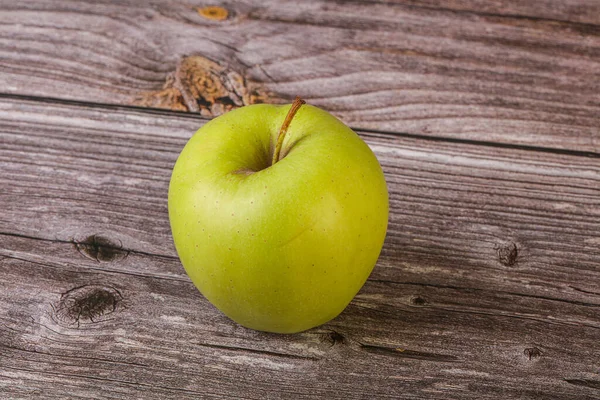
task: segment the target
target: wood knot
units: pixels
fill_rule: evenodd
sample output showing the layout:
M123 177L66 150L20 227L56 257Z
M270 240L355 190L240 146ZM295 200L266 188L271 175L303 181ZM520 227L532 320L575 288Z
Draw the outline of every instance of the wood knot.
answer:
M73 243L78 252L86 257L99 262L108 262L124 258L128 255L128 251L123 250L121 242L116 242L102 236L95 234L88 237L81 241L73 240Z
M182 111L199 112L203 117L211 118L225 113L235 108L247 105L265 102L270 95L256 84L248 81L239 73L202 56L188 56L181 59L174 72L168 75L166 81L161 90L142 93L134 100L134 104L146 107L165 108Z
M337 344L345 344L346 342L346 337L340 333L332 330L326 334L325 335L325 340L330 343L331 347Z
M199 15L207 19L218 21L226 20L229 14L228 10L222 7L218 6L208 6L206 7L196 8Z
M517 245L513 242L508 242L497 247L497 251L498 259L500 263L506 266L511 266L515 265L518 255L518 250Z
M428 303L427 302L425 299L420 296L412 296L410 299L411 304L415 305L416 306L423 306Z
M73 288L62 294L60 299L54 309L54 314L60 323L69 326L76 324L78 328L82 323L94 323L101 322L104 316L114 313L122 306L123 296L116 288L96 285L85 285L79 287Z
M535 347L530 347L532 348L525 348L523 353L527 356L530 361L532 358L536 358L541 356L542 354L541 350L539 348Z

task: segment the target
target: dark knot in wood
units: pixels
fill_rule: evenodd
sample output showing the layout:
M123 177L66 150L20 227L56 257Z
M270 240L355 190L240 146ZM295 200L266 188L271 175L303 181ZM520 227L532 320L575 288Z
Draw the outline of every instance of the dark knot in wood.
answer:
M100 322L104 316L114 313L121 307L123 297L117 289L112 287L95 285L85 285L68 290L62 294L60 299L54 309L55 316L60 323L69 326L75 325L80 326L80 324L89 322L94 323Z
M330 343L331 347L337 344L345 344L346 340L345 336L340 333L333 330L332 330L326 334L325 335L325 340Z
M79 252L86 257L99 262L108 262L125 258L128 254L128 252L122 248L122 244L99 235L91 235L81 241L73 240L74 245Z
M536 358L541 356L542 354L541 350L539 348L535 347L530 347L532 348L528 348L524 349L524 353L528 358L530 361L532 358Z
M416 306L423 306L428 303L427 302L423 297L419 296L412 296L410 300L410 303Z
M511 266L515 265L518 255L518 250L517 245L513 242L509 242L499 246L497 249L498 255L498 259L500 263L506 266Z

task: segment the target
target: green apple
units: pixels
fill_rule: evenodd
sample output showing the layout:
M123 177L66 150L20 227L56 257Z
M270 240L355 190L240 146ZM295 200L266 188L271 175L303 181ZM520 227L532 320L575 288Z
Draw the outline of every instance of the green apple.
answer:
M378 258L386 235L389 208L387 187L382 170L374 154L358 135L329 113L297 99L292 105L251 105L230 112L212 120L199 129L182 151L174 167L169 189L168 209L175 246L186 272L203 295L223 313L243 326L257 330L282 333L294 333L320 325L337 316L349 303L366 281Z

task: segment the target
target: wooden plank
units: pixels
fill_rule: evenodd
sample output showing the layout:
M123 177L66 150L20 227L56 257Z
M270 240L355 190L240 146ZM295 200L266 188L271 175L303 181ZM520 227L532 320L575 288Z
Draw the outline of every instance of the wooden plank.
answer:
M424 278L423 265L429 262L449 266L445 273L434 268L426 276L440 284L456 284L475 279L476 287L491 279L489 270L517 272L523 284L551 272L546 284L555 284L560 277L565 283L561 289L575 300L580 294L566 285L575 279L592 292L599 288L595 281L598 264L600 228L600 171L599 158L553 153L459 144L361 132L382 163L390 189L392 213L384 257L391 257L390 265L402 259L404 277ZM6 232L52 240L84 242L95 236L109 240L113 245L131 251L174 257L166 211L166 198L171 169L179 152L189 136L206 121L189 114L163 112L156 113L99 106L84 108L74 105L0 100L1 122L5 139L0 156L4 172L0 182L5 187L2 208L10 218L2 222ZM499 278L488 288L513 287ZM543 295L546 289L532 286L525 292ZM517 260L510 256L513 245L517 247Z
M159 0L142 9L136 1L37 1L0 3L0 86L2 92L99 102L197 110L207 115L219 114L232 106L258 101L285 102L297 95L336 114L347 123L359 128L416 133L429 136L541 146L599 153L600 138L600 20L597 2L550 0L539 2L414 0L409 2L330 2L315 0L299 2L271 1L223 3L229 15L224 21L207 18L198 13L206 3Z
M229 321L205 301L185 276L171 244L166 208L166 193L171 168L183 144L204 121L195 115L94 105L57 104L13 99L0 99L0 209L0 331L0 391L16 398L135 398L158 399L230 396L234 398L486 398L594 398L599 395L598 342L600 335L600 158L512 148L508 146L479 146L401 136L360 132L382 162L390 189L392 215L384 251L367 285L340 318L320 328L290 337L248 331Z
M523 19L540 20L550 20L554 22L573 22L584 24L596 25L600 24L600 4L595 0L570 0L566 1L542 0L534 2L526 0L463 0L459 1L451 0L371 0L368 2L402 5L410 5L437 10L447 10L462 13L470 13L478 15L511 17Z
M519 398L523 399L596 398L598 394L598 304L574 304L499 292L370 281L347 310L333 322L305 333L285 336L254 332L234 325L203 299L188 280L100 271L90 267L69 243L2 236L0 323L0 391L10 398L133 398L156 399L211 398L295 398L302 399L419 398L474 399ZM157 257L133 255L127 262L139 266L155 262ZM415 292L428 301L415 301Z

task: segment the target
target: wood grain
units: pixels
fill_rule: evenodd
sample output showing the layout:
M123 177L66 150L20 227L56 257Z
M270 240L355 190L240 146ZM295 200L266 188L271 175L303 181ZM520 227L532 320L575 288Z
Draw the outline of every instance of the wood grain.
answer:
M0 86L5 93L55 97L85 101L205 110L217 113L242 98L280 102L289 101L299 94L311 103L326 108L356 128L406 132L436 137L467 139L485 142L522 144L600 153L600 6L594 0L494 1L469 0L353 1L319 1L287 2L283 0L222 2L156 0L143 7L136 1L38 1L0 3ZM176 78L187 56L200 56L221 66L199 73L189 87L179 90L173 82L189 82L190 75ZM243 95L228 96L202 107L214 89L229 83L240 89ZM204 17L197 11L208 5L222 5L229 14L224 21ZM206 88L208 95L192 96Z
M387 177L392 211L388 236L379 262L363 290L340 317L320 328L292 336L271 335L242 329L220 314L194 289L177 260L168 228L166 196L170 170L184 143L205 120L193 114L112 106L44 102L5 97L0 99L0 209L0 391L10 398L139 398L150 399L215 398L388 398L425 399L570 398L593 399L599 396L600 274L600 159L557 151L536 151L500 145L485 146L363 131L359 132L378 156Z
M436 10L451 11L457 13L464 13L487 16L498 16L529 20L544 20L556 22L573 22L581 24L596 25L600 24L600 4L594 0L570 0L566 1L544 0L533 2L526 0L448 0L371 0L367 2L360 0L355 1L363 3L376 3L413 6Z

